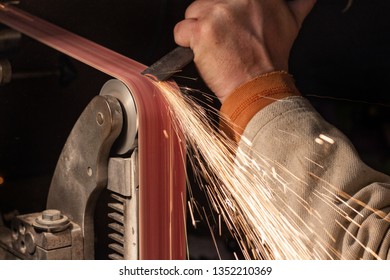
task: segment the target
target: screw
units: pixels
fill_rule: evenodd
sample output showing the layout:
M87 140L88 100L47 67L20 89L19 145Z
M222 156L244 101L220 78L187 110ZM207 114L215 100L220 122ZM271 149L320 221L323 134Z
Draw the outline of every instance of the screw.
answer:
M13 222L12 227L12 238L15 240L17 240L19 236L19 225L15 223L17 222Z
M44 210L42 213L42 220L47 221L57 221L61 219L62 217L61 212L58 210L51 209L47 210Z
M19 229L19 233L23 235L26 233L26 227L21 223L20 222Z
M87 174L90 178L93 174L93 169L90 167L88 167L87 170Z
M99 125L103 125L104 121L104 115L100 112L99 112L96 117L97 122Z
M24 241L26 248L27 252L31 255L34 254L35 250L36 250L36 246L34 238L34 237L30 232L25 235L25 241Z
M25 240L25 236L21 236L20 240L18 240L19 242L19 248L18 248L21 253L24 254L25 254L26 250Z

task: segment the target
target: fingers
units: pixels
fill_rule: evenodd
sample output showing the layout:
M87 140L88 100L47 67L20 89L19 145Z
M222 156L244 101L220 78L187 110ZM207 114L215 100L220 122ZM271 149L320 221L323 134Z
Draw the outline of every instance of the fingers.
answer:
M207 17L207 16L213 8L217 2L221 2L221 0L195 0L186 10L185 15L185 19L177 24L174 29L174 37L176 44L185 47L193 47L192 40L194 36L196 36L198 30L197 27L198 24L201 19Z
M176 44L185 47L192 47L192 40L196 25L198 20L206 14L208 10L215 0L195 0L186 10L185 15L185 19L178 23L176 25L174 29L174 37Z
M217 0L196 0L190 4L186 10L185 14L185 18L188 19L197 19L206 15L212 6L216 4Z
M174 28L174 37L176 44L177 44L184 47L192 47L192 44L191 44L194 31L196 23L197 23L197 19L186 19L176 24Z
M303 22L306 17L310 12L314 6L316 2L316 0L296 0L288 2L288 6L289 6L299 26L301 26Z

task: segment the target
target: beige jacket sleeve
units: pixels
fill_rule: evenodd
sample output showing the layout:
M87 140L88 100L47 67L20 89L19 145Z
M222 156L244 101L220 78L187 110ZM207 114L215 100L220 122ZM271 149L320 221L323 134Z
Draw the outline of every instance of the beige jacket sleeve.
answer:
M390 177L372 169L362 162L349 140L338 130L323 119L310 104L307 100L297 94L292 78L285 73L276 73L250 82L244 86L251 89L251 93L246 96L258 95L258 100L263 100L270 90L274 96L281 96L267 103L245 101L246 90L239 89L222 105L221 114L233 124L234 129L223 128L226 132L238 141L238 146L247 154L260 161L266 159L269 165L288 182L291 190L276 190L281 197L280 207L289 207L299 215L295 222L304 229L305 233L313 242L313 251L324 251L320 258L359 259L390 259ZM245 108L238 108L245 102L251 107L256 107L258 111L247 117ZM240 101L234 100L238 96Z

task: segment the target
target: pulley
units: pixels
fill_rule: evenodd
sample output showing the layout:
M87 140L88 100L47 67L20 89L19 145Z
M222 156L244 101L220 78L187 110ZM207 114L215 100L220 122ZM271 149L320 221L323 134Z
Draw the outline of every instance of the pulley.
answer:
M105 96L109 95L115 97L120 103L122 107L123 115L123 126L121 134L118 138L116 145L114 148L116 153L122 155L127 153L133 149L137 145L136 140L138 128L138 122L136 106L132 95L130 91L126 85L120 81L116 79L111 79L104 84L100 92L100 95Z

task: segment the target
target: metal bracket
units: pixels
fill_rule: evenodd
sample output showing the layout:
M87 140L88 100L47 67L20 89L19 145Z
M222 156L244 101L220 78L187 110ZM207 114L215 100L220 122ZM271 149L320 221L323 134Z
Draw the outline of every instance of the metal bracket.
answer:
M82 259L83 255L82 246L83 248L83 241L80 227L74 223L69 222L69 227L63 229L55 232L47 231L43 231L39 229L34 225L35 221L40 219L45 213L32 213L34 214L21 215L16 218L13 222L11 230L12 232L12 247L11 252L22 259L49 260L69 260Z
M108 226L114 232L109 234L110 239L114 242L108 245L115 252L109 255L109 258L117 260L125 259L130 260L134 260L139 259L139 230L138 226L139 222L139 189L138 166L138 150L136 148L130 158L110 158L109 165L109 170L108 189L112 192L111 196L113 201L107 205L113 210L108 215L112 220Z
M94 238L93 219L96 202L102 189L107 186L109 152L115 140L121 132L122 127L123 115L121 106L118 100L111 96L96 96L87 106L73 128L64 147L57 164L51 184L47 202L47 208L60 210L64 214L69 217L71 221L80 226L84 242L84 259L94 259Z

